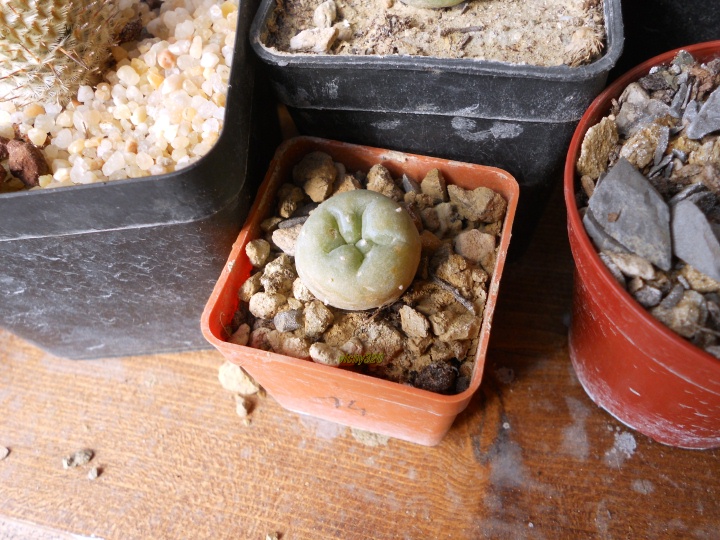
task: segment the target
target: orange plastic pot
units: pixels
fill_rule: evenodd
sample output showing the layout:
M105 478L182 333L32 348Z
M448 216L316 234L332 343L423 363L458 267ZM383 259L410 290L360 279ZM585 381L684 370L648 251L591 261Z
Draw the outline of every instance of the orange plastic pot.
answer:
M205 308L202 318L202 330L205 338L221 352L225 358L243 367L275 399L286 409L366 430L425 445L434 445L440 442L458 414L465 408L481 381L493 314L519 194L518 184L510 174L499 169L307 137L299 137L285 142L277 151L246 222L235 243L226 265ZM352 170L369 170L372 165L381 163L397 177L405 173L414 178L421 178L433 168L439 169L448 183L471 189L484 186L500 192L509 202L499 246L496 266L491 279L474 369L469 388L460 394L443 395L350 371L227 342L226 328L238 306L238 290L251 273L251 266L245 252L246 243L260 236L260 223L271 211L277 189L291 178L292 167L306 154L317 150L325 152Z
M569 148L564 175L564 192L568 218L568 234L575 263L573 308L569 339L570 356L576 373L583 387L593 401L623 423L661 443L684 448L703 449L720 447L720 361L687 341L656 320L616 282L600 259L583 226L575 200L577 186L575 166L586 131L608 113L612 99L617 98L628 84L647 74L652 66L669 63L680 48L651 59L633 69L618 79L596 98L580 121ZM706 61L720 56L720 40L682 48L698 59Z

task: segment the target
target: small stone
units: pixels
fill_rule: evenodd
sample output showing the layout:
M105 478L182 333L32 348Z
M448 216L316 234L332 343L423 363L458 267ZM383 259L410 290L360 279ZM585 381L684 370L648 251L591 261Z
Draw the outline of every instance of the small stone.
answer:
M259 292L252 296L249 302L249 311L256 317L263 319L273 319L280 309L286 302L286 297L281 294L272 294L264 292Z
M443 246L435 252L432 258L431 263L434 275L447 284L459 290L460 294L467 296L472 288L473 280L472 268L468 265L468 261L464 257L449 250Z
M620 156L628 161L638 169L642 169L653 162L658 145L663 134L667 132L667 127L656 123L652 123L634 133L623 145L620 151Z
M93 467L88 471L88 475L87 476L90 481L97 479L100 473L100 471L98 467Z
M271 333L276 331L266 327L261 327L253 330L250 335L249 346L256 349L265 350L271 350L270 337Z
M283 220L284 219L278 216L273 216L262 221L260 225L261 230L266 233L270 233L274 231ZM292 212L289 214L292 215Z
M292 288L293 283L297 276L295 272L295 268L291 257L284 253L265 265L262 276L260 280L266 292L272 294L280 293L286 296Z
M358 180L354 176L349 174L346 174L336 183L333 194L336 194L359 189L362 189L362 186Z
M435 207L429 207L421 210L420 214L423 225L427 230L434 231L438 231L440 228L440 220L437 211Z
M308 215L295 215L297 216L279 222L277 228L280 229L287 229L295 226L296 225L302 225L308 219ZM301 209L296 210L296 214L298 214L303 210Z
M442 394L448 394L454 387L457 376L457 371L452 365L447 362L440 361L431 363L420 370L415 377L412 383L415 387Z
M448 196L446 182L441 172L437 169L432 169L426 174L425 178L420 182L421 192L432 197L434 203L444 202L448 201Z
M230 337L228 340L229 343L232 343L237 345L244 346L248 344L250 333L250 328L248 324L242 323L238 328Z
M699 292L688 290L683 293L682 299L672 308L665 308L662 303L649 311L652 315L675 332L687 338L691 338L696 334L698 326L703 326L707 317L707 308L704 298Z
M577 162L577 170L583 176L587 176L593 180L597 180L601 174L607 170L607 164L610 153L614 148L617 143L619 138L616 124L614 120L606 117L597 124L588 129L581 146L581 152L580 157Z
M673 115L670 106L656 99L651 99L646 91L637 83L631 83L624 91L620 98L621 107L615 119L616 124L619 134L625 138L629 138L638 130L658 119Z
M66 469L77 467L87 464L94 456L94 452L90 449L82 449L62 459L63 468Z
M272 242L276 245L285 253L290 256L295 256L295 246L302 227L302 223L288 228L282 228L275 230L272 234Z
M273 322L276 328L280 332L291 332L303 326L303 312L299 309L290 309L292 310L283 311L275 315Z
M481 265L486 272L491 273L494 269L496 257L496 240L494 235L488 234L475 229L471 229L462 232L457 235L454 240L454 251L466 259Z
M440 237L451 236L458 233L463 227L461 216L456 205L452 203L444 202L438 204L434 207L439 223L437 234Z
M404 305L399 312L403 332L410 337L421 338L426 338L429 334L430 328L430 324L426 317L409 306Z
M692 139L699 139L715 131L720 130L720 86L710 94L705 102L700 108L697 115L686 129L687 136Z
M386 360L395 357L403 348L403 338L401 333L391 325L385 322L374 321L368 324L361 332L360 338L363 342L364 348L372 353L382 354Z
M629 253L628 250L608 234L604 230L594 217L591 210L588 207L583 217L583 224L588 234L595 244L599 251L610 251L620 253Z
M218 373L218 378L221 385L224 389L233 393L243 395L252 395L258 392L259 386L241 367L229 361L225 361L220 367Z
M8 156L8 167L12 175L19 179L28 187L33 187L38 185L39 177L52 173L52 172L41 150L32 144L21 140L9 140L6 145Z
M395 183L389 170L380 164L375 164L368 172L366 179L367 184L366 189L380 193L398 202L404 201L404 193Z
M302 186L304 190L314 202L321 202L330 195L337 175L337 169L331 156L323 152L316 151L308 154L293 168L292 176L295 183Z
M246 245L245 251L251 264L256 268L261 267L265 264L270 253L271 246L265 239L257 239L249 242Z
M420 238L423 252L431 253L436 251L442 244L442 240L435 234L428 230L423 230L420 235Z
M432 197L423 193L419 191L409 191L404 194L404 200L406 205L409 206L413 205L421 211L421 212L434 207L434 203Z
M310 302L316 299L314 296L304 284L299 277L294 280L292 287L292 292L294 297L299 300L303 302Z
M332 346L319 342L311 345L309 350L311 359L315 362L331 366L338 366L343 355L344 356L343 352Z
M624 275L617 265L614 262L605 252L599 252L599 257L603 262L617 282L623 287L627 286L626 285L626 280Z
M313 16L313 22L317 28L328 28L332 26L337 16L337 9L334 0L327 0L321 3L314 11Z
M610 251L605 254L610 257L624 275L631 277L639 277L649 281L655 278L655 270L650 262L637 255L629 253L614 253Z
M685 264L681 270L681 274L688 282L692 289L703 294L713 292L720 292L720 281L715 280L688 264Z
M318 53L325 53L329 51L337 37L338 33L338 29L334 27L328 28L317 28L304 30L299 33L290 40L290 50L295 51L310 51Z
M438 339L443 342L450 342L458 340L466 340L471 339L477 336L481 323L480 318L471 313L467 312L454 318L444 332L438 335Z
M657 306L662 299L662 291L652 286L646 284L632 293L633 297L644 307L649 308Z
M10 453L10 451L7 447L3 446L0 446L0 461L5 460L3 459L7 458Z
M278 198L279 202L278 207L278 213L283 218L290 218L294 213L298 207L299 203L305 199L305 194L303 190L290 184L283 184L278 191Z
M595 181L591 177L587 175L583 175L580 180L582 188L588 198L592 196L595 186Z
M311 344L306 338L300 337L293 334L289 334L273 331L268 335L272 346L272 350L278 353L300 359L306 359L310 357L309 349Z
M472 190L465 190L452 184L447 186L450 201L456 204L458 211L463 217L472 221L480 221L485 223L489 223L501 220L504 216L507 207L507 203L501 195L486 187L479 187Z
M235 396L236 409L236 413L239 417L244 418L248 417L250 410L250 403L244 397L240 395Z
M421 189L420 185L417 181L403 173L401 180L402 189L407 193L420 193Z
M262 286L261 280L262 276L262 272L258 272L250 276L241 286L238 292L239 299L244 302L249 302L250 298L255 294L261 290Z
M704 213L692 202L686 199L675 205L673 213L672 226L672 235L675 254L685 262L714 280L720 281L720 243L712 227Z
M349 355L356 355L363 354L364 350L364 346L361 340L356 337L352 337L341 346L340 349L343 352Z
M318 337L324 333L332 323L334 319L332 312L319 300L313 300L305 308L304 312L305 326L305 332L308 337Z
M343 20L339 22L334 24L333 26L337 31L337 39L345 41L350 40L353 36L353 32L351 24L347 20Z
M660 268L667 271L671 268L672 246L670 235L670 210L662 197L642 174L626 160L621 158L598 184L589 202L589 208L598 225L615 240L630 251L648 260Z

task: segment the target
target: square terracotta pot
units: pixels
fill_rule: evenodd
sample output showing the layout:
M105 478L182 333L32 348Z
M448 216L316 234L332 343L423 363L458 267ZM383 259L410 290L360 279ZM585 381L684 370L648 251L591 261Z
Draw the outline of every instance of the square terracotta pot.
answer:
M479 386L482 377L491 324L518 199L519 186L511 175L499 169L307 137L298 137L283 144L277 151L246 222L237 239L228 260L203 313L202 328L205 337L229 360L243 367L275 399L286 409L351 426L426 445L434 445L440 442L458 414L464 409ZM226 328L238 306L238 290L253 270L245 253L245 244L261 235L260 222L270 214L278 187L290 178L292 168L303 156L312 151L324 151L351 170L369 170L372 165L382 163L396 178L404 172L415 178L422 178L430 170L437 167L448 182L469 189L484 186L499 192L508 202L495 268L490 283L470 387L459 395L443 395L350 371L227 342Z

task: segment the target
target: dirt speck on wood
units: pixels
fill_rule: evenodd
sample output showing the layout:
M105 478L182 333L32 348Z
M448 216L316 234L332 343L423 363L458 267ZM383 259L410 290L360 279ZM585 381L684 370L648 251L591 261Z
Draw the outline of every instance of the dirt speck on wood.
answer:
M93 450L87 449L81 449L66 457L62 459L63 469L68 469L81 466L86 464L93 458L94 454Z
M560 65L577 66L591 62L603 54L606 36L602 0L470 0L454 7L441 9L423 9L410 7L400 1L372 0L335 0L336 11L335 26L350 27L349 31L339 31L324 52L337 55L405 55L444 58L469 58L548 67ZM290 52L290 40L304 30L319 31L313 14L323 0L278 0L276 10L269 22L261 41L267 46L281 52Z

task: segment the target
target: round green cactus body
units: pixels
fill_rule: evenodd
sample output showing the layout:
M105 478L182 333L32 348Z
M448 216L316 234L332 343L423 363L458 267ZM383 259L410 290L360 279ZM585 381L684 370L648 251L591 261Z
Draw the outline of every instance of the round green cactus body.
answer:
M79 86L93 83L101 73L111 54L110 49L115 43L122 24L119 11L112 0L5 0L0 3L0 101L15 101L19 103L56 101L64 105L76 95Z
M302 227L295 249L295 261L298 275L309 290L324 303L346 310L365 310L391 303L402 295L413 280L420 260L421 244L418 231L406 210L390 198L370 190L355 190L338 194L328 199L315 209Z

